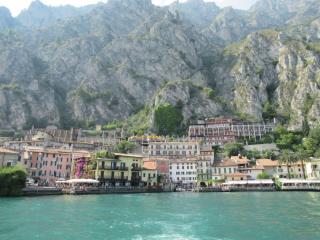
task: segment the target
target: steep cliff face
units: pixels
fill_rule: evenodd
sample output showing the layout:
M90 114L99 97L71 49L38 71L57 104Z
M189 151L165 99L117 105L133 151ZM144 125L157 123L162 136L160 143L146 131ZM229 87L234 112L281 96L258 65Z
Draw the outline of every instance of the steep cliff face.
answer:
M111 0L106 4L81 9L57 8L47 7L38 2L33 4L44 9L38 13L50 11L51 17L30 14L38 8L32 6L16 19L11 17L7 10L1 10L6 14L0 14L0 128L12 127L16 128L54 124L64 127L84 125L89 122L98 123L106 123L116 119L121 120L143 119L143 129L153 128L153 117L155 109L166 102L178 108L182 115L184 125L191 119L225 115L235 115L252 120L267 120L268 111L276 112L276 116L293 128L299 128L307 122L311 126L318 123L320 111L319 92L320 72L319 65L320 41L319 2L315 0L272 0L260 1L248 11L235 10L231 8L219 9L214 3L206 3L201 0L191 0L186 3L175 3L168 7L162 8L154 6L150 0ZM46 18L41 25L33 22L42 17Z
M267 102L273 105L279 116L289 120L289 126L296 129L302 127L304 121L308 121L312 125L318 123L320 119L316 115L319 111L319 105L318 101L319 91L318 81L320 68L319 67L319 51L315 49L317 42L305 42L297 40L282 32L268 30L251 34L239 45L229 47L225 50L224 55L229 61L228 65L225 61L220 65L215 65L212 70L217 73L223 73L216 75L216 81L218 88L223 89L223 95L229 96L231 103L231 107L238 113L250 116L254 119L262 120L263 112L263 107ZM228 80L228 84L224 83Z

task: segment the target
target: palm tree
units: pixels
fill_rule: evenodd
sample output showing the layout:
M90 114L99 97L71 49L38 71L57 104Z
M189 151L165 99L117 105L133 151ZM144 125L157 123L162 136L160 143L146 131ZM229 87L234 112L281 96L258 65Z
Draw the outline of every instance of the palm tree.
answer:
M305 168L304 165L304 161L306 161L310 158L308 158L308 153L303 148L299 148L296 153L297 159L298 160L300 160L302 166L303 176L305 180L306 178Z
M286 149L282 151L282 155L281 153L279 160L281 164L282 163L286 164L287 168L288 178L291 179L290 170L290 164L294 162L295 162L295 156L293 152L287 149Z

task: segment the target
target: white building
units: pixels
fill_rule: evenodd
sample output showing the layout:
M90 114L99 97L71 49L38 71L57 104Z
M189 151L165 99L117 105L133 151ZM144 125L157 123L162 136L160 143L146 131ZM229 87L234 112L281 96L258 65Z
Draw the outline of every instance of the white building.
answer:
M189 186L191 187L196 185L197 179L197 163L195 159L192 160L188 159L183 159L179 160L171 161L169 165L169 170L170 180L174 183L184 186Z
M313 160L309 162L305 162L305 172L308 179L320 179L320 159L311 159Z

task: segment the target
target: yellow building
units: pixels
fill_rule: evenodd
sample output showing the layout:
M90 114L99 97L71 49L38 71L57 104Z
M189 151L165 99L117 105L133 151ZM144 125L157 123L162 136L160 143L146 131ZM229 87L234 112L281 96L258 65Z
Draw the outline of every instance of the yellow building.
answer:
M143 160L143 156L138 155L115 153L113 157L107 158L98 158L97 161L96 178L101 182L107 186L139 186L141 183L142 172Z
M143 182L145 186L152 187L156 187L158 184L158 179L157 162L155 161L144 161L142 176L142 182Z

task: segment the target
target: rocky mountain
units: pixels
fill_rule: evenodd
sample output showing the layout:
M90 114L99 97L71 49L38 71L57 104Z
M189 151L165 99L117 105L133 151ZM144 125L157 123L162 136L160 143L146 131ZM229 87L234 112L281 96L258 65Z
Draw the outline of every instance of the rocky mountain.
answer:
M196 26L201 29L207 27L218 14L221 10L214 2L205 2L202 0L190 0L186 2L175 2L169 6L169 10L174 13L179 12L180 16L184 21L188 21Z
M156 7L148 0L110 0L105 4L79 9L71 7L47 7L38 1L16 18L12 18L8 11L0 16L0 128L19 128L52 124L67 128L71 126L86 126L93 123L106 123L120 119L131 130L147 130L155 127L154 114L158 107L168 103L175 107L183 119L181 126L185 126L190 120L214 116L229 115L254 120L269 121L274 116L290 127L297 129L307 124L313 126L319 122L320 109L319 94L320 72L319 64L320 52L320 2L313 0L261 0L247 12L228 8L219 9L214 3L206 3L201 0L190 0L186 3L175 3L168 7ZM50 15L40 14L51 11Z
M89 5L84 7L79 7L79 8L68 5L64 6L54 7L48 6L44 4L38 0L34 0L30 5L28 9L24 10L18 15L17 20L23 25L30 28L44 28L49 26L59 21L60 21L87 14L95 8L100 6L100 4L93 5Z
M12 17L10 11L5 7L1 7L0 5L0 31L4 31L10 29L16 28L18 26L18 22Z

